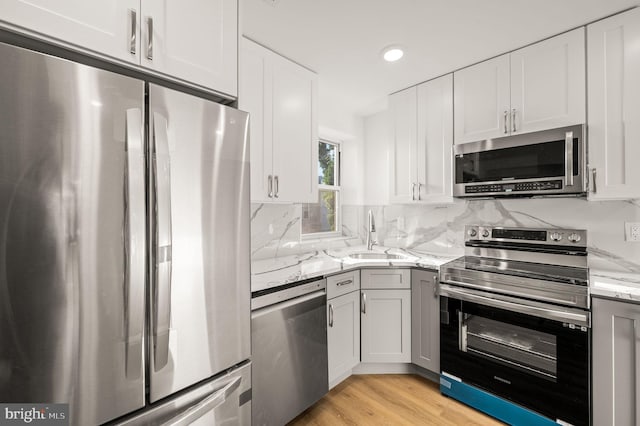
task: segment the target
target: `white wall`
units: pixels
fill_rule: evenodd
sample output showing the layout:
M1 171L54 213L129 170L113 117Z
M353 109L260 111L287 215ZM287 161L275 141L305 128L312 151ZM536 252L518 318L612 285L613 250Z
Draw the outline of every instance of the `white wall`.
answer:
M387 109L376 114L364 118L364 144L365 148L364 157L364 204L371 205L384 205L388 203L389 183L389 151L388 147L391 136L390 115Z

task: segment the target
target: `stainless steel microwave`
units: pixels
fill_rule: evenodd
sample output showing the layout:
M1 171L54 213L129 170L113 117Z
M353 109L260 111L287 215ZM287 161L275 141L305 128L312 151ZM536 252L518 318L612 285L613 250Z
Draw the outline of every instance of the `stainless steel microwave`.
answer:
M587 192L586 166L585 129L583 125L577 125L549 130L461 144L454 146L454 175L453 196L458 197L542 196L549 195L583 195Z

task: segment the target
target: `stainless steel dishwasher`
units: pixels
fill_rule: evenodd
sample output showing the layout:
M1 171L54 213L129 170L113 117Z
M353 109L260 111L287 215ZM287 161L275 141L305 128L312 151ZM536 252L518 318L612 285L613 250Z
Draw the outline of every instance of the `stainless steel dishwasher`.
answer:
M251 333L252 337L252 424L282 426L316 402L328 392L327 332L326 309L326 279L302 281L267 290L252 293Z

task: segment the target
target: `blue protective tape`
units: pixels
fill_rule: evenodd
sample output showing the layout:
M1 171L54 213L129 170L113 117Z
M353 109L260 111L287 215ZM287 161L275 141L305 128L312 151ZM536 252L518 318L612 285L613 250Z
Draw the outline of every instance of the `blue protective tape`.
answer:
M520 426L556 426L559 424L554 421L537 413L479 389L464 383L451 380L441 375L441 382L440 391L444 394L492 416L511 425Z

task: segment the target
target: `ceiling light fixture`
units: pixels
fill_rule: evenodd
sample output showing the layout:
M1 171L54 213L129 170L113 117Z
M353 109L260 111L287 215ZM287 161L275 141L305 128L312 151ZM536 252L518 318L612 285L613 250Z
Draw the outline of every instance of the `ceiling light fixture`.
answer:
M401 47L396 45L391 45L393 46L388 46L383 49L382 51L382 55L385 60L389 62L394 62L398 60L403 57L404 53Z

